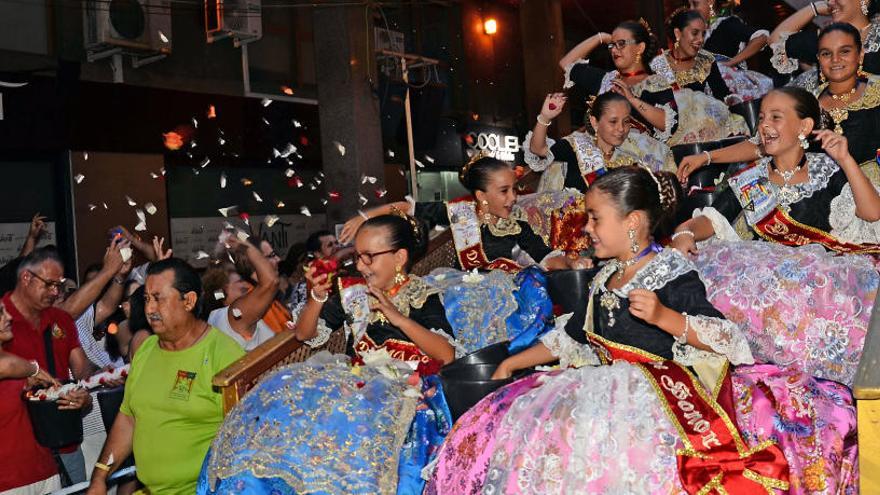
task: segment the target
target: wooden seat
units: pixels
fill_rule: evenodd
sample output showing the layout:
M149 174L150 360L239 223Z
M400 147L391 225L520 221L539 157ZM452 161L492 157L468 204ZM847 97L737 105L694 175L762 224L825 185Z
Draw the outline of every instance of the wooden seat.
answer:
M858 433L859 455L860 490L861 494L873 494L880 493L880 307L880 296L877 297L873 308L869 328L853 387L853 393L856 400L858 415Z

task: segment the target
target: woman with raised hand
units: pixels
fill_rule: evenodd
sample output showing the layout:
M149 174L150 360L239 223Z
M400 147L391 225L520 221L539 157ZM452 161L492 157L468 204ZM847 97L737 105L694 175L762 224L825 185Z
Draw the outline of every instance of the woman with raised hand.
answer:
M296 338L311 346L323 345L331 331L347 327L351 332L349 357L319 353L304 362L283 367L262 380L228 415L205 461L197 493L419 493L423 484L420 474L452 424L436 371L455 357L455 343L438 292L408 270L424 251L427 237L417 221L394 215L379 215L362 224L355 233L356 266L364 279L332 279L309 271L310 297L295 326Z
M529 346L542 334L552 328L552 303L547 292L545 270L590 267L590 259L571 259L548 247L543 238L536 233L516 205L515 174L510 165L492 157L477 155L462 168L458 177L472 195L446 202L399 202L377 207L347 222L339 239L343 242L369 217L403 211L411 214L431 227L449 227L456 255L456 267L435 269L426 279L429 284L442 290L448 318L456 333L456 340L468 353L501 341L510 341L509 349L516 350Z
M678 250L656 246L651 234L677 196L674 176L625 166L600 177L586 193L588 227L598 257L608 260L592 282L584 328L557 329L541 338L541 343L504 361L494 373L500 379L516 371L559 359L561 369L528 376L490 394L461 417L439 453L436 468L426 491L428 495L459 493L553 494L572 493L637 493L660 494L709 491L715 482L734 494L773 493L773 489L802 493L851 487L852 464L856 458L854 406L847 388L837 383L813 379L799 371L755 364L743 331L711 305L697 268ZM721 467L729 461L746 467L746 471Z
M747 24L739 17L731 12L732 6L719 6L717 0L689 0L688 3L691 9L698 11L707 22L707 28L704 38L703 48L711 53L724 56L725 60L720 64L729 67L744 67L747 60L761 51L767 44L769 34L767 30L757 29Z
M867 72L874 74L880 73L880 17L878 13L880 9L877 0L819 0L806 5L779 24L770 35L769 41L773 54L770 60L773 66L780 74L797 74L798 71L803 70L791 83L812 91L821 83L818 68L816 67L819 41L818 28L810 25L817 16L830 15L833 22L850 24L858 31L865 47L864 68Z

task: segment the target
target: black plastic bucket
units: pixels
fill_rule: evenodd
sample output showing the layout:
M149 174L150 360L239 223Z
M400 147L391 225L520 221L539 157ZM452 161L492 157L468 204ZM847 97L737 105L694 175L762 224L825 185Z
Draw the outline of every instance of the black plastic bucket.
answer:
M67 446L82 443L83 437L82 410L59 410L56 400L30 400L25 397L24 399L36 439L39 444L50 449L57 449Z
M440 370L440 377L454 422L469 409L486 396L501 387L514 381L514 377L502 380L492 380L491 377L499 363L482 363L469 365L447 366Z
M683 159L687 156L699 154L705 151L710 151L733 145L748 138L745 136L736 136L720 140L698 143L682 144L671 147L676 165L679 165Z
M740 115L744 118L753 136L757 128L761 102L763 98L760 98L744 102L743 102L730 106L729 110L733 113Z
M588 300L590 285L599 268L594 268L587 270L559 270L546 273L549 294L554 305L559 305L563 313L574 313L565 327L578 330L583 328Z

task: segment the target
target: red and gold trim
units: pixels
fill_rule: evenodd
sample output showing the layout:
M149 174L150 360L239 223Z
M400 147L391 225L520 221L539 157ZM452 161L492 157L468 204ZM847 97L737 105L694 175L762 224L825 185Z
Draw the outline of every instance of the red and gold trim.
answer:
M813 243L819 244L840 254L865 254L876 255L880 254L880 245L874 244L855 244L843 241L821 230L798 222L778 207L772 213L761 220L755 225L755 229L759 236L766 240L789 246L801 246Z
M476 203L472 197L468 196L453 200L447 203L447 213L449 217L454 246L462 269L466 271L477 269L500 269L510 272L518 272L523 268L512 260L500 257L490 262L483 248L482 238L479 219L476 212Z
M385 349L391 357L402 361L423 363L428 364L433 360L422 353L418 346L411 342L395 339L387 339L380 345L375 342L366 332L354 346L356 356L355 361L359 361L360 357L363 353L381 349Z

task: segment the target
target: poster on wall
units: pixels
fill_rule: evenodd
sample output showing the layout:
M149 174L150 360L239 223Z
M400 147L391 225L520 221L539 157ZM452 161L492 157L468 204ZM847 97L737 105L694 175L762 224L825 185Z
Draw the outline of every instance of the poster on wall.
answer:
M185 259L194 266L198 268L206 267L209 260L204 254L214 258L218 242L218 237L225 225L229 223L244 230L249 230L239 219L230 219L222 217L171 218L171 239L175 256ZM290 247L297 243L304 242L311 232L325 228L326 223L324 214L316 214L310 217L299 215L280 215L270 228L259 215L249 218L251 234L259 239L268 241L279 256L284 259Z
M27 237L28 232L30 228L30 222L22 223L0 223L0 265L1 267L17 257ZM45 222L47 232L41 238L38 244L39 247L56 243L56 237L55 222Z

